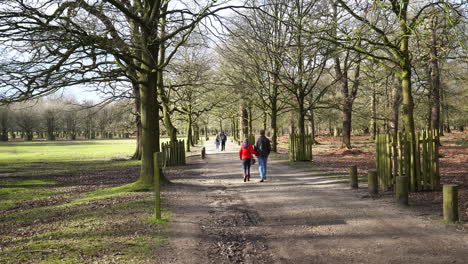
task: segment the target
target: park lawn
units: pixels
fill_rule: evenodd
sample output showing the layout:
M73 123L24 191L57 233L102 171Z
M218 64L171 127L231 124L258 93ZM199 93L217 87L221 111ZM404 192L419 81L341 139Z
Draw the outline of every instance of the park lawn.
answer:
M2 263L148 263L154 260L157 248L164 239L167 226L164 222L156 223L153 218L153 194L148 186L135 183L138 178L140 162L126 160L135 149L135 140L94 140L96 141L12 142L0 143L0 258ZM163 218L170 219L170 212L163 210Z

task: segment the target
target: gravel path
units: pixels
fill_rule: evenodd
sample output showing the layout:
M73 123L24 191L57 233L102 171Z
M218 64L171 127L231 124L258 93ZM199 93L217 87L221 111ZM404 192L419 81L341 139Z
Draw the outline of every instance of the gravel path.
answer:
M159 263L364 263L468 263L468 236L466 232L448 228L439 221L432 220L405 208L399 208L387 200L374 200L362 195L363 191L353 191L343 184L334 184L324 172L291 168L286 161L269 160L268 182L259 183L257 165L253 166L252 180L246 183L242 181L240 164L237 154L238 146L228 143L227 152L215 153L211 144L206 146L208 155L206 160L193 159L180 176L171 179L175 184L169 186L165 192L166 204L174 214L170 230L168 242L164 244L157 259Z

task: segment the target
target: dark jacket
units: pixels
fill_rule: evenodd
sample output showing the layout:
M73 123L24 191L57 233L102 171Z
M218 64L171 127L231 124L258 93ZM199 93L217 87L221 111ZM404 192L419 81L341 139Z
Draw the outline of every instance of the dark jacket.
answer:
M224 144L226 142L227 138L228 137L224 134L222 134L220 135L220 139Z
M257 140L255 144L255 151L258 153L257 156L264 157L268 157L270 153L271 149L271 144L269 139L265 136L260 136Z

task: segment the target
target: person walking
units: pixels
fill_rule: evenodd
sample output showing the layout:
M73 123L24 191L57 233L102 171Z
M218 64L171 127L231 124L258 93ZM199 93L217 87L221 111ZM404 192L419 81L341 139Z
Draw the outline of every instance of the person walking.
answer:
M217 152L219 152L220 140L220 136L221 135L217 134L215 139L216 151Z
M241 161L242 159L243 171L243 176L244 182L249 181L250 181L250 169L253 157L252 155L257 153L249 142L247 138L245 138L241 147L239 151L239 157Z
M225 133L226 132L221 132L220 138L221 140L221 151L225 151L225 147L227 139L227 137Z
M255 144L255 149L254 149L257 153L258 162L260 177L261 178L260 182L264 182L266 180L267 176L267 162L271 149L271 145L270 141L265 135L265 130L261 129L263 130L260 130L260 136L257 140Z

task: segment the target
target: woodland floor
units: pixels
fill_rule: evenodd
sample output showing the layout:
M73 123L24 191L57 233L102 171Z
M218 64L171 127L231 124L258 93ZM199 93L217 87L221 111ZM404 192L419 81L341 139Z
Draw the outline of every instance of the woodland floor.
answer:
M51 162L45 162L33 154L37 161L26 164L0 164L0 263L222 263L465 263L468 258L467 211L467 153L466 135L457 134L443 139L441 166L442 181L461 184L460 203L463 220L459 225L442 225L440 192L428 192L412 194L409 208L396 207L390 192L372 200L367 194L365 180L361 179L359 191L347 188L347 167L356 164L362 177L373 165L372 145L365 136L353 138L357 148L352 150L339 150L339 141L333 138L317 138L323 144L314 148L314 162L288 163L285 154L273 154L269 164L269 180L263 183L258 182L258 165L253 166L252 180L244 184L240 175L240 163L236 153L238 146L229 143L227 152L214 153L212 144L207 145L209 156L203 161L197 155L187 159L190 165L166 170L166 174L173 183L163 187L163 223L152 219L152 192L131 184L138 178L138 162L110 159L96 161L84 160L74 161L70 154L61 151ZM97 152L103 146L93 146L93 155L110 156ZM116 154L128 152L130 146L124 145ZM108 151L114 150L119 141L112 141ZM16 146L12 153L21 151ZM71 159L63 161L68 155Z
M370 142L368 136L357 136L353 137L353 149L349 150L341 148L340 138L320 136L316 140L321 144L314 147L313 165L319 168L320 170L342 174L347 174L350 166L357 165L359 176L365 180L368 170L375 170L375 145ZM455 132L441 138L440 156L439 160L440 164L441 184L455 184L459 185L459 198L460 216L466 223L468 220L468 133ZM428 191L426 192L410 193L410 200L415 210L432 215L442 216L442 191ZM287 153L287 149L283 147L279 153ZM281 138L282 142L286 142L288 138ZM394 193L390 192L386 194L390 196Z
M411 206L403 208L397 207L388 193L374 199L367 195L365 183L359 190L350 190L347 186L346 168L350 164L337 165L342 159L336 154L326 154L321 159L318 150L315 158L326 168L325 161L334 166L327 171L318 168L309 163L288 163L282 154L274 155L269 164L269 180L259 184L257 168L254 164L252 181L244 183L240 175L240 163L236 155L237 146L230 145L227 153L210 154L205 161L194 160L190 168L171 180L175 183L166 189L167 204L174 216L169 233L169 239L163 244L157 263L465 263L468 258L468 238L465 224L443 225L439 212L432 214L432 207L423 202L411 200Z

